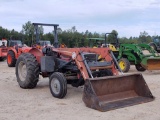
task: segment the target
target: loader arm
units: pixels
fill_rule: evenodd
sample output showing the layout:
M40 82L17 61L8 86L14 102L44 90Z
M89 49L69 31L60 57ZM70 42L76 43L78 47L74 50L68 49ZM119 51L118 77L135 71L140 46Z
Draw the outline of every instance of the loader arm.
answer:
M118 75L118 72L115 67L114 62L112 62L112 58L109 52L111 50L108 48L61 48L55 49L57 48L52 48L53 51L59 53L59 54L67 56L71 58L75 61L77 66L81 73L84 79L85 80L91 77L92 76L90 72L89 73L90 69L103 69L110 68L112 71L114 75ZM111 65L101 66L96 65L98 66L96 66L90 65L90 67L84 62L85 60L83 57L82 53L94 53L100 55L101 55L101 57L105 59L105 61L111 62ZM87 66L89 67L87 70Z

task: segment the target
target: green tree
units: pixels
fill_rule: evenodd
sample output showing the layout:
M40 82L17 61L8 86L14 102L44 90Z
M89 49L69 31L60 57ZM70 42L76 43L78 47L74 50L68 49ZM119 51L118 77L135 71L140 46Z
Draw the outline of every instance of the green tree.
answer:
M24 43L31 44L33 41L32 42L33 38L34 31L34 27L31 22L32 21L30 21L26 22L23 26L22 24L22 28L21 33L24 34L25 38L25 39Z
M21 32L25 37L25 41L23 42L28 43L32 44L31 43L33 44L35 41L34 30L35 32L34 27L31 22L32 21L29 21L27 22L23 25L22 24L22 28ZM40 39L44 38L43 37L44 30L42 26L38 26L38 31Z
M139 43L148 43L150 38L148 35L148 34L145 30L144 32L140 32L139 39Z
M112 34L109 34L107 38L108 43L116 43L116 37L118 36L118 32L116 30L112 30L112 33L111 31Z
M28 36L32 35L34 32L34 27L31 22L32 21L29 21L23 25L22 26L22 33L23 33Z
M67 47L80 47L90 45L88 44L89 40L85 38L96 37L104 37L105 33L100 34L96 32L93 33L87 30L85 32L81 32L81 33L76 30L76 26L74 26L67 30L63 30L60 28L57 29L59 43L63 43L67 45ZM22 26L22 30L19 32L18 33L15 29L9 30L0 26L0 39L4 38L9 39L19 39L21 40L28 45L32 44L32 40L35 40L34 30L34 26L32 24L30 20L23 25ZM140 33L139 37L136 37L132 36L128 38L125 37L119 38L120 43L136 43L134 44L143 43L148 43L154 38L160 38L160 36L150 36L145 30L144 32L140 32ZM46 40L50 40L52 44L54 41L54 35L53 31L48 33L45 33L44 35L44 30L42 26L40 26L38 27L40 35L40 39ZM115 41L115 35L111 34L109 35L107 37L108 43L114 43ZM116 30L112 30L112 32L111 33L118 35L118 33Z

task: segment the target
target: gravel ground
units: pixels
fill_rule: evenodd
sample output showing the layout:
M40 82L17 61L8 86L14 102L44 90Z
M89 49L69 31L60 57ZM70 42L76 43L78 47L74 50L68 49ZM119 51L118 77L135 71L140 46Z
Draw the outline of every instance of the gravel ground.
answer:
M8 68L6 61L0 63L0 69L1 67L0 78L0 120L64 120L90 120L88 119L95 120L134 120L132 119L141 120L160 120L160 82L160 71L146 71L142 73L152 93L156 98L154 101L146 103L128 107L118 109L105 112L100 112L86 107L83 102L82 99L83 87L75 88L68 85L68 93L64 99L59 99L52 97L52 96L49 90L48 82L48 78L44 78L40 77L40 81L35 89L21 89L18 84L16 80L15 72L15 68ZM136 70L133 65L129 73L136 73Z

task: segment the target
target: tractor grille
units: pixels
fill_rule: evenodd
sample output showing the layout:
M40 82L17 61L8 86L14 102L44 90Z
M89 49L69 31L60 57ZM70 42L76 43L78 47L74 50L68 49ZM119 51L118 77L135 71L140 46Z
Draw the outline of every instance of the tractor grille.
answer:
M7 52L7 48L2 48L1 52L2 51L3 52Z
M96 61L98 60L98 55L93 53L86 53L85 52L84 57L87 62Z

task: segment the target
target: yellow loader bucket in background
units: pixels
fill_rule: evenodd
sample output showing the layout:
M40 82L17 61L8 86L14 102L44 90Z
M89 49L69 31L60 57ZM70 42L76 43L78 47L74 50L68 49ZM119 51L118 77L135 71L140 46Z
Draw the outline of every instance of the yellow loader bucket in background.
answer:
M101 111L106 111L124 107L143 103L152 101L153 99L154 101L154 97L150 91L142 75L140 74L127 74L129 75L112 76L95 78L91 78L87 80L86 81L84 87L83 100L85 104L87 107Z

